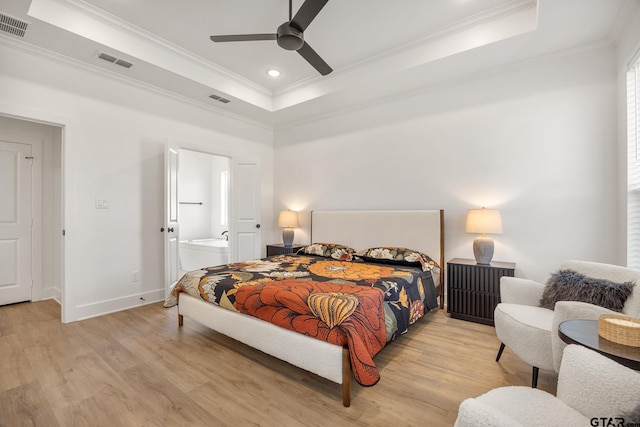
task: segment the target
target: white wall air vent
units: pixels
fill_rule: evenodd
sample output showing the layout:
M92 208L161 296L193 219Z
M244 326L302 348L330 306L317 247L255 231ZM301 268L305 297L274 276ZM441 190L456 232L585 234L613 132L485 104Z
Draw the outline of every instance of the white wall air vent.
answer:
M101 59L107 61L126 68L131 68L133 64L129 62L124 60L102 52L98 52L96 56Z
M23 37L25 35L27 28L30 23L14 17L10 15L0 12L0 31L8 33L16 36Z
M208 96L210 97L210 98L225 104L230 102L230 100L214 94Z

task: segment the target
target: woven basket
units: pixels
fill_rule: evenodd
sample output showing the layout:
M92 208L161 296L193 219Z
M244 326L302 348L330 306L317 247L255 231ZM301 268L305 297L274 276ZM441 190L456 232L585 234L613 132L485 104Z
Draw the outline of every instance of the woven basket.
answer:
M601 315L598 321L598 334L603 338L624 345L636 347L640 347L640 319L621 315Z

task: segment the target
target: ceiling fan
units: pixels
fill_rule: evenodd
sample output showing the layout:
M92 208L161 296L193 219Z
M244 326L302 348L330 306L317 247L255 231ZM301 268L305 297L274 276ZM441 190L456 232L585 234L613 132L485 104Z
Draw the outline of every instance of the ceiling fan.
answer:
M306 0L302 5L294 17L292 19L292 0L289 0L289 21L279 26L276 33L268 34L219 35L210 37L211 41L218 42L251 41L268 40L276 40L279 46L287 50L295 50L311 65L322 75L326 75L332 72L332 68L304 41L304 31L329 0Z

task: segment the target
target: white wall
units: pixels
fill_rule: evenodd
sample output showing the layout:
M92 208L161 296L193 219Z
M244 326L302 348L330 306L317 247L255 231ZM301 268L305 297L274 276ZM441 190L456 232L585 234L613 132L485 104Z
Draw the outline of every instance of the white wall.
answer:
M140 303L140 296L149 301L161 299L164 293L163 234L159 231L163 224L163 161L165 142L169 139L176 139L204 146L231 156L254 157L262 162L262 214L265 225L272 222L273 203L272 199L273 137L272 130L160 94L89 70L77 64L50 60L48 56L0 44L0 114L34 118L64 125L64 161L65 261L63 299L65 311L63 320L71 321L129 307ZM96 196L108 200L110 209L95 209ZM133 284L131 279L131 271L140 271L141 280Z
M477 236L464 233L466 209L484 206L500 209L503 215L504 235L493 236L496 244L494 260L517 262L516 275L544 281L562 260L575 258L608 262L619 262L617 239L616 73L613 48L601 48L571 55L555 55L433 88L406 98L355 111L339 112L333 116L275 131L275 209L289 208L304 211L328 209L445 209L446 259L456 257L473 258L472 241ZM304 223L296 232L298 242L308 241L308 232Z

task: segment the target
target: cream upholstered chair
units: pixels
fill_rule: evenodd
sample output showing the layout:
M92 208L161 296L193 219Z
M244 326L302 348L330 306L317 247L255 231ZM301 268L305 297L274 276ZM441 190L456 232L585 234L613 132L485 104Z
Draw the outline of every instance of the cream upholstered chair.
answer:
M613 311L592 304L573 301L560 301L555 304L555 309L551 310L539 306L545 285L526 279L507 277L502 277L500 284L501 302L495 309L494 316L496 334L501 343L496 360L498 362L506 345L518 356L533 367L532 387L536 388L539 368L558 371L562 357L562 351L566 345L558 336L558 325L563 321L573 319L597 320L602 314L613 314ZM623 314L640 319L640 271L608 264L574 260L565 262L560 266L561 270L570 269L592 278L609 280L615 282L636 282L632 293L627 299L623 309Z
M565 349L558 378L557 397L544 391L522 386L501 387L490 391L479 397L464 400L460 405L455 427L543 426L633 425L640 422L640 373L635 371L582 346L570 345ZM593 419L597 419L598 424L593 424Z

